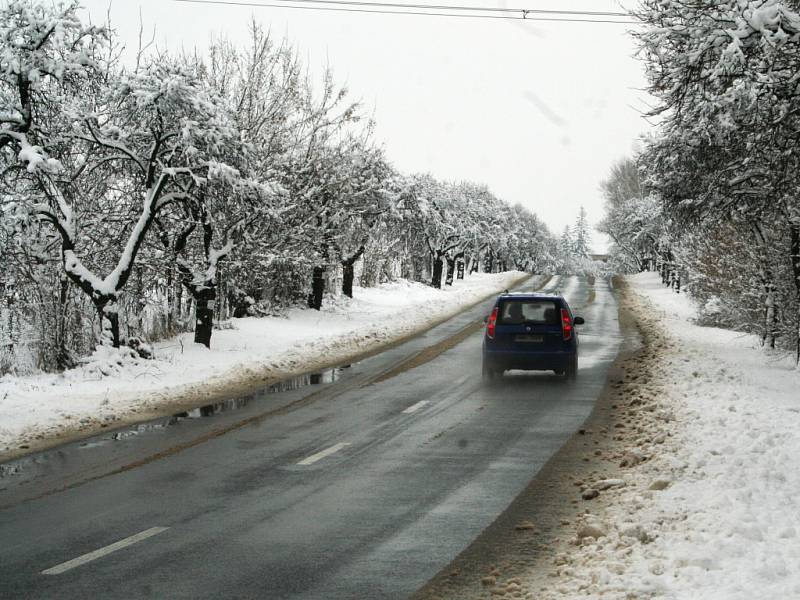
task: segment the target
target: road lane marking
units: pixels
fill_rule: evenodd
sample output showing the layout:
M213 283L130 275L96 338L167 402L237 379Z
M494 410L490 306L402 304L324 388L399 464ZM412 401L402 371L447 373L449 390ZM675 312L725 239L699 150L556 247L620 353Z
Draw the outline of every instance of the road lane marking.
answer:
M297 465L303 466L307 466L315 463L322 459L335 453L350 445L350 443L339 443L310 456L298 462Z
M40 572L44 575L57 575L107 555L124 548L130 546L169 529L168 527L153 527L94 551L88 553Z
M405 414L411 414L415 412L424 406L430 403L427 401L423 400L409 407L402 411Z

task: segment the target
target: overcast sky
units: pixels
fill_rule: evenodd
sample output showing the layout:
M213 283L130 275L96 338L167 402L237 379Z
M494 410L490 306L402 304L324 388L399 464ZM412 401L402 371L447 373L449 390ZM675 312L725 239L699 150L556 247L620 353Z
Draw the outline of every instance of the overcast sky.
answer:
M159 47L206 50L212 37L219 35L245 40L248 21L253 17L296 45L312 67L318 68L329 62L338 78L375 113L377 137L385 146L389 159L404 172L429 172L442 179L484 182L500 197L511 203L520 203L536 212L556 234L574 221L582 204L594 225L603 215L603 201L598 188L613 162L630 154L637 137L649 128L641 116L646 100L643 76L627 26L611 24L554 23L385 15L177 3L172 0L116 0L110 4L111 23L131 49L137 46L140 10L146 31L155 30ZM620 10L614 0L541 0L535 8ZM486 6L535 7L524 0L427 0L417 3ZM83 0L95 22L105 20L109 0ZM601 251L605 242L596 234L595 249Z

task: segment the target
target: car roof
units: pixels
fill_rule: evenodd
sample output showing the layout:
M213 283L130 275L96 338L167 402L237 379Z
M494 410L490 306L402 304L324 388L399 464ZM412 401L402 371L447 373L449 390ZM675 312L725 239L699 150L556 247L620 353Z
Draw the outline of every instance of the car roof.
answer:
M517 292L515 293L503 293L498 296L498 300L513 299L541 299L564 300L563 296L559 294L533 293L529 292Z

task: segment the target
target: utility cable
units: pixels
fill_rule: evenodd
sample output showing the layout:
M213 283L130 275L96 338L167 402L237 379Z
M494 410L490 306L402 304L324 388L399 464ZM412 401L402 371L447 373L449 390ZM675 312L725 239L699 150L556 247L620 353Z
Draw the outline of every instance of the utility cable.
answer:
M274 8L359 13L464 18L513 20L518 21L597 23L626 24L631 25L637 23L632 20L603 19L593 18L596 14L602 17L602 13L595 13L576 11L553 11L543 14L552 16L540 16L542 12L536 12L534 16L527 16L536 9L512 9L507 12L517 12L521 16L513 16L506 14L466 14L412 10L384 10L364 8L349 8L326 6L308 6L255 2L243 0L171 0L176 2L199 5L211 5L238 6L262 8ZM334 0L276 0L288 2L319 2L334 3ZM412 5L369 3L361 3L359 5L380 6L404 6L412 7ZM352 5L360 3L349 2L337 2L343 4ZM623 13L608 13L612 16L621 15L628 16ZM470 7L470 10L482 10L475 7ZM466 10L457 6L454 10ZM588 18L577 18L585 14ZM442 7L434 10L441 10L446 7ZM571 15L562 17L556 15Z
M624 17L629 17L628 13L623 12L601 11L568 10L546 9L534 9L510 7L490 7L447 5L415 4L408 3L384 2L361 0L275 0L279 2L286 2L294 4L315 4L342 5L366 7L433 10L487 12L494 12L528 14L541 14L566 15Z

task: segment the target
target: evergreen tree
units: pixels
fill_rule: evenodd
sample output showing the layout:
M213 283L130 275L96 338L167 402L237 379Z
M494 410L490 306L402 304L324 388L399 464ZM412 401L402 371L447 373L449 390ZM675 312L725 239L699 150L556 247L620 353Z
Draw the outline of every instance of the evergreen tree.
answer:
M575 256L582 258L587 258L589 254L590 229L585 208L581 205L577 220L572 232L572 236L573 242L572 247L572 251Z
M561 255L562 262L566 263L570 261L573 255L574 243L571 229L568 225L565 226L562 234L559 239L559 252Z

